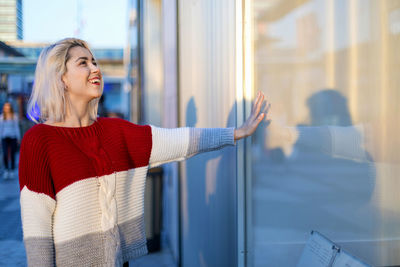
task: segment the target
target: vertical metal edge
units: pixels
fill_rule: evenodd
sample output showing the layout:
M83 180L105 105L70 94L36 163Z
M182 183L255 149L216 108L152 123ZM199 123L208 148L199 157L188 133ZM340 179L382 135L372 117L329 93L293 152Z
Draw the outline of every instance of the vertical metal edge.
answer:
M245 153L245 141L237 141L236 157L237 163L236 165L237 189L236 217L237 215L237 266L242 267L246 266L246 212L245 167L244 153ZM239 126L244 122L244 89L243 91L244 81L243 76L244 72L243 59L244 61L243 38L243 6L244 0L235 0L235 66L236 78L235 82L236 98L236 125Z
M177 126L180 127L182 126L181 118L182 120L181 112L180 90L181 86L180 77L180 34L179 25L180 27L179 18L179 0L176 0L175 9L176 7L176 66L177 70L176 71L177 75L176 80L177 87L176 91L177 103ZM182 266L182 248L183 240L182 242L183 234L182 236L183 231L182 226L182 203L181 205L182 197L181 199L182 194L181 175L183 171L183 167L181 162L178 162L178 168L177 172L178 178L178 236L178 261L177 266L180 267Z
M244 76L243 80L244 88L244 118L248 118L250 116L252 104L254 84L253 77L254 73L253 68L253 39L252 32L253 28L252 5L252 0L243 0L243 60L243 70ZM252 220L253 216L252 185L252 160L251 153L252 139L250 137L245 139L244 158L244 166L245 200L245 218L246 258L245 266L253 266L253 255L254 251L253 247L253 224Z
M143 53L144 49L144 30L143 26L144 12L144 5L143 0L137 0L137 13L138 33L137 31L138 37L138 47L137 51L138 63L138 79L137 84L138 82L137 90L138 88L137 97L137 103L139 107L137 107L138 113L137 123L142 124L143 122L143 114L144 112L143 107L143 103L144 77L143 79L144 69L144 57Z

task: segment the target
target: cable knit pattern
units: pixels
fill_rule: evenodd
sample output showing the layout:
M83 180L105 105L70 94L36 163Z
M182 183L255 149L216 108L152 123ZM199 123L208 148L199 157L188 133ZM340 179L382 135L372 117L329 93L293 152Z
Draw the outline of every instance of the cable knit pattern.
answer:
M90 126L78 128L58 127L41 124L35 125L25 134L21 145L19 174L21 194L21 213L28 266L120 266L125 262L147 253L144 220L144 202L145 182L149 166L155 166L167 162L181 160L200 152L217 149L227 145L234 145L233 129L196 129L192 128L164 129L152 126L139 126L120 119L100 118Z
M115 191L116 187L115 185L116 181L116 177L114 175L110 175L103 179L98 179L99 183L99 200L102 214L102 218L101 222L102 230L105 231L113 228L116 223L117 210L115 196Z

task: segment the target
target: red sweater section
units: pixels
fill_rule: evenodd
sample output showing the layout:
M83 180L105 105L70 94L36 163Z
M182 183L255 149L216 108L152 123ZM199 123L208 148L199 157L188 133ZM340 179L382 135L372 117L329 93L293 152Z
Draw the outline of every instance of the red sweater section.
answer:
M121 119L109 118L99 118L96 122L89 126L76 128L50 126L43 124L38 124L31 128L24 136L21 144L19 170L20 190L26 185L29 190L45 194L55 199L55 195L66 186L83 179L102 176L118 171L123 171L148 165L152 146L151 126L140 126Z

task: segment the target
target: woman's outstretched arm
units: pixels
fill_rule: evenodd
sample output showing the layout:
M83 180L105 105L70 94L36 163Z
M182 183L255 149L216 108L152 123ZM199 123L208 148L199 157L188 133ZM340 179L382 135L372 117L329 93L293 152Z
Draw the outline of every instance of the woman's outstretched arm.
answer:
M234 145L237 140L247 137L254 133L260 123L265 117L265 113L261 111L264 100L264 95L259 92L253 106L251 114L242 126L238 128L182 128L168 129L151 126L152 142L152 148L149 162L152 167L169 162L183 160L199 153L216 150L229 145Z

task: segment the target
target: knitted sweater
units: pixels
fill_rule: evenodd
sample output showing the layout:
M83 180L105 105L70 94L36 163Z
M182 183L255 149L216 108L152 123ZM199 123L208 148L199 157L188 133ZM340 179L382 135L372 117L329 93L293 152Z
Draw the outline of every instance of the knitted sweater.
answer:
M28 266L120 266L125 262L147 253L144 220L144 191L146 175L149 167L172 161L181 160L200 152L218 149L226 145L234 145L233 128L207 129L188 128L166 129L149 126L139 126L120 119L100 118L90 126L77 128L60 127L38 124L31 128L23 138L21 146L19 172L21 213Z

